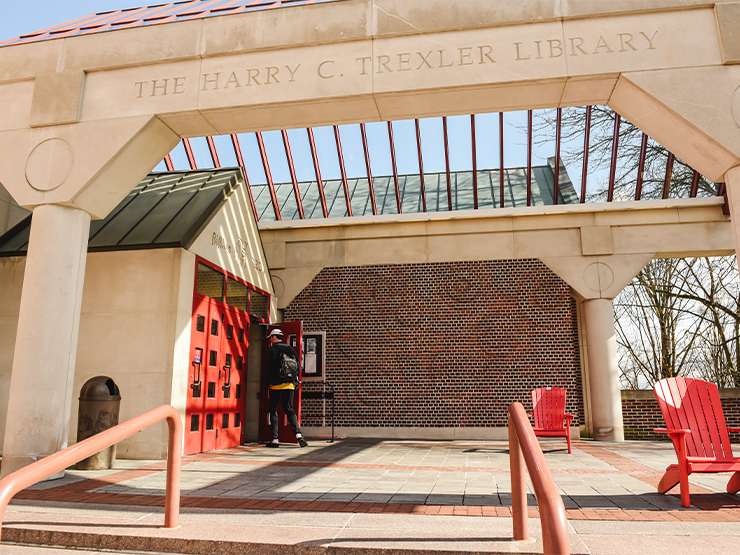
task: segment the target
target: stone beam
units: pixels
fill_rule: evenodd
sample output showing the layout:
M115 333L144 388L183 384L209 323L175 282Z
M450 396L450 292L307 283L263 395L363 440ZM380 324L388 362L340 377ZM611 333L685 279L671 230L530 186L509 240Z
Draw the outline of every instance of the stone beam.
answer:
M613 298L649 260L655 257L708 256L734 253L733 232L729 217L722 213L723 198L701 198L656 201L609 203L547 207L547 213L541 207L482 210L472 212L438 213L327 220L318 225L313 221L262 222L260 232L269 266L278 283L278 307L283 308L325 267L506 259L538 258L570 284L579 298Z
M11 107L0 121L0 130L17 130L117 118L156 117L179 137L420 117L607 103L712 180L737 163L740 155L740 130L734 120L724 116L734 108L737 74L734 36L739 33L738 2L710 4L686 0L625 1L533 0L519 2L463 0L452 5L440 0L357 0L263 11L116 31L0 48L0 105Z
M4 153L0 160L0 180L19 205L29 209L44 204L64 205L81 209L95 218L104 218L163 157L177 144L179 137L158 119L150 115L110 120L100 120L67 125L48 126L0 132L0 149Z

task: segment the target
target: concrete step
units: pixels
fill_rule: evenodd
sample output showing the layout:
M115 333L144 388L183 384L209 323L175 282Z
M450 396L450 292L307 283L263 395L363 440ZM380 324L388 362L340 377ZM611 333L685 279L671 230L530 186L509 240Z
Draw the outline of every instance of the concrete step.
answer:
M335 555L417 555L506 554L513 553L538 555L542 553L539 519L530 519L530 533L534 540L515 543L512 538L512 522L511 518L393 514L362 514L347 512L321 513L286 511L203 509L185 508L180 516L180 527L164 530L162 509L81 504L37 502L33 504L12 505L6 513L2 533L2 544L13 543L25 546L73 548L92 552L180 554L195 555ZM571 551L574 555L590 553L576 533L571 531ZM28 555L19 550L17 555Z

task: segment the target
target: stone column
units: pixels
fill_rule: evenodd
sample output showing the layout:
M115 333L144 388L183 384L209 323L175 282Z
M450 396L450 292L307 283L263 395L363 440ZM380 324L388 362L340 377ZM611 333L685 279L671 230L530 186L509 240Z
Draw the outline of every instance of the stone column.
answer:
M729 207L732 224L735 250L736 254L739 254L740 240L740 167L734 167L725 174L725 181ZM740 254L737 258L738 265L740 263Z
M582 303L585 319L590 392L594 440L622 442L624 438L618 364L612 300L599 298L586 300Z
M67 443L82 295L91 216L83 210L59 205L45 204L34 208L24 276L11 381L1 469L3 476L66 447Z

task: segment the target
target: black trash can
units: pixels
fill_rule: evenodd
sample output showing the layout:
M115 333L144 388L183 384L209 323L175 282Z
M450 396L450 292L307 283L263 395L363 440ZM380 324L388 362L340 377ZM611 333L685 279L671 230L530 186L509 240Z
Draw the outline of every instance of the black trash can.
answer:
M77 442L81 441L117 425L118 424L121 395L118 387L111 378L104 376L97 376L87 381L80 390L78 419ZM113 469L116 455L116 444L77 463L74 468L81 470Z

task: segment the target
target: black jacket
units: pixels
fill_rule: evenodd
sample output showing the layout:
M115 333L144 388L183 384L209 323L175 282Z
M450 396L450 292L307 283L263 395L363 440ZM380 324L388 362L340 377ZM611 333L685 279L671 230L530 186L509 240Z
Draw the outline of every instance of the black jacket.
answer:
M299 361L296 351L286 343L278 342L268 348L265 358L265 372L267 381L270 386L280 385L288 382L283 382L278 376L278 370L280 369L281 361L280 353L283 352ZM297 387L299 383L297 376L293 382Z

